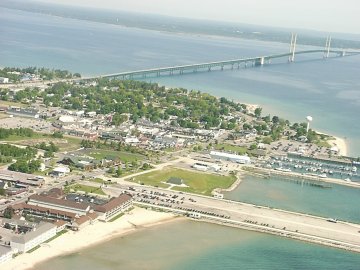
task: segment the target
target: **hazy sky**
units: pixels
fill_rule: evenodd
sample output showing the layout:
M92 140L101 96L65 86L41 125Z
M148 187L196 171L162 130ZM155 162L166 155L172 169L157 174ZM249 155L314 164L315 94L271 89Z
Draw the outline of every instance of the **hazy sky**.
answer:
M335 0L40 0L44 2L54 2L59 3L116 9L127 11L134 11L175 16L181 17L198 18L237 22L261 25L276 26L294 28L314 29L329 32L336 32L355 33L360 34L360 0L343 0L339 1Z

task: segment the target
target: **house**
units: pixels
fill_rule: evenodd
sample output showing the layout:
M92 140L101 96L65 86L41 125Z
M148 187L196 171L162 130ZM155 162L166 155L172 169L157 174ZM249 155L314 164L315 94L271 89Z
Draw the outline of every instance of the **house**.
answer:
M51 173L54 177L63 177L67 175L69 172L70 174L70 168L62 166L63 167L55 167Z
M127 194L122 194L115 198L111 199L110 201L102 205L98 205L94 207L94 211L99 215L99 220L103 221L107 221L119 214L122 213L128 209L133 206L132 205L133 201L131 196Z
M60 163L78 168L85 170L90 170L94 169L98 167L105 167L113 165L116 165L120 163L120 159L119 158L110 156L100 160L96 159L89 158L76 156L66 156L60 161L58 162Z
M0 84L5 84L9 83L9 78L4 77L0 77Z
M20 234L12 236L10 243L10 245L12 249L16 249L20 252L24 253L39 245L44 242L53 237L56 235L56 225L50 223L44 222L40 222L38 225L28 232L24 234Z

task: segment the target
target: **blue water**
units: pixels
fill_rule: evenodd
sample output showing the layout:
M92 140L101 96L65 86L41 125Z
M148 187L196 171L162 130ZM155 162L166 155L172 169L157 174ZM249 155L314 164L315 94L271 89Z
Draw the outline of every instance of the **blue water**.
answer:
M284 178L280 178L273 176L268 179L259 178L254 176L245 176L240 185L234 190L225 194L225 198L229 199L288 210L298 212L326 217L336 218L357 223L360 223L360 192L360 188L353 188L339 185L323 183L332 188L322 188L316 187L306 184L302 184L292 181L288 181Z
M273 54L288 51L288 45L277 43L183 34L172 34L69 19L29 13L0 8L0 66L42 66L66 69L86 75L96 75L163 66L167 66ZM325 61L320 54L311 57L317 61L309 61L308 56L295 64L287 64L285 59L281 64L274 64L266 67L222 72L202 73L150 79L169 86L178 86L205 91L218 96L224 96L241 102L261 104L265 113L275 114L293 121L303 121L307 115L312 115L314 119L312 126L320 131L327 132L345 138L350 145L350 154L360 156L360 122L358 118L360 111L360 79L358 75L360 71L360 56L334 59Z
M291 241L280 237L204 223L189 221L183 221L164 225L154 228L149 228L142 231L106 242L95 247L91 247L80 252L56 258L35 267L36 270L48 270L82 269L93 270L97 269L106 270L115 270L119 269L134 270L146 269L151 270L192 270L233 269L256 270L264 269L279 270L299 269L336 270L341 269L346 270L357 269L360 264L360 258L358 254L298 241Z
M286 44L194 35L164 33L48 16L0 8L0 66L41 66L66 69L86 75L95 75L155 67L194 63L272 54L289 51ZM165 269L358 269L360 258L357 254L256 233L197 223L187 222L153 229L145 232L119 238L99 246L67 256L54 259L36 269ZM324 61L320 60L309 62L307 57L294 64L284 63L246 70L191 74L188 75L150 79L169 86L178 86L205 91L218 96L224 96L241 102L262 104L265 112L275 114L293 121L302 121L307 114L314 117L313 128L347 138L352 155L360 156L360 122L358 118L360 111L360 99L359 56ZM307 196L317 196L321 191L314 192L308 191L301 197L294 196L291 207L296 203L307 205L304 201ZM319 195L319 204L324 203L324 207L335 211L336 206L329 208L330 200ZM352 211L356 211L359 199L354 195ZM272 199L268 196L266 204L275 203L279 199ZM304 207L304 212L314 210Z

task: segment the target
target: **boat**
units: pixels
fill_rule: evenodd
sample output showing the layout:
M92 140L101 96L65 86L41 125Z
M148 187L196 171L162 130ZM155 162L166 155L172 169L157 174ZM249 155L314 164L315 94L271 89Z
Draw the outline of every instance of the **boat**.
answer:
M344 181L348 182L352 182L350 178L345 178Z
M335 218L331 218L327 219L328 222L337 223L337 219Z
M323 178L327 178L327 175L324 173L320 174L319 173L319 177Z

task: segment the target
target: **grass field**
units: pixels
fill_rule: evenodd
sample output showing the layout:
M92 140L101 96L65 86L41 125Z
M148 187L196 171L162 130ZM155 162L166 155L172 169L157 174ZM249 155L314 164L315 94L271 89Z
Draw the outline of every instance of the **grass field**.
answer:
M43 134L34 132L33 136L32 137L20 136L16 135L12 135L2 140L5 141L13 142L20 141L25 141L34 140L42 138L45 138L49 136L47 134Z
M217 150L230 151L235 153L238 154L242 155L246 153L247 149L246 147L237 146L229 144L223 143L221 144L219 144L215 145L215 149Z
M106 195L101 188L90 186L79 184L75 184L67 186L66 186L64 190L66 194L67 193L71 191L69 190L74 190L75 192L77 191L81 191L86 193L90 193L102 195Z
M206 195L211 195L212 190L216 188L228 188L233 184L236 179L234 176L225 176L206 173L202 173L186 170L168 167L160 171L156 171L145 174L135 177L134 181L138 181L147 185L163 187L167 187L170 185L161 182L166 182L170 177L174 177L181 178L188 187L175 187L172 189L188 192Z
M98 159L102 159L108 157L119 157L121 161L126 162L130 162L139 160L143 160L145 157L142 155L134 153L118 151L109 150L95 149L90 149L86 154L94 158Z
M82 139L80 138L72 137L68 136L64 136L63 139L64 139L68 142L63 144L60 143L56 145L60 148L60 151L70 151L78 149L81 147L81 143Z
M29 106L27 104L23 104L19 102L15 102L0 100L0 106L12 106L21 107L25 107Z

